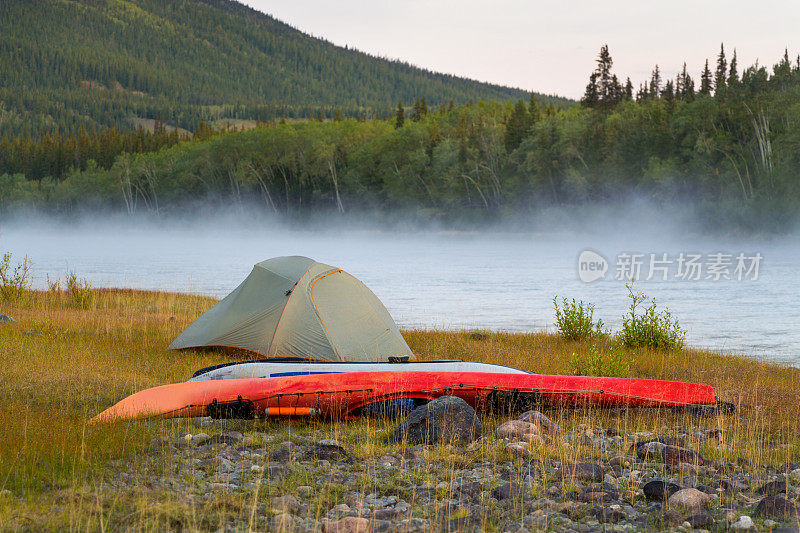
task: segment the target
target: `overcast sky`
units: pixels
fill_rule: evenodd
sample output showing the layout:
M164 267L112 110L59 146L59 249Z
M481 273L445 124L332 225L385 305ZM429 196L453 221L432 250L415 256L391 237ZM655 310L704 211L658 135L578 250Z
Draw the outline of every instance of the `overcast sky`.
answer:
M301 30L343 46L348 45L373 54L399 59L433 70L548 93L577 97L581 96L601 44L608 43L614 62L614 71L622 79L629 75L636 86L647 79L655 63L671 78L686 61L690 71L698 75L707 57L713 62L722 41L727 49L737 48L740 66L758 61L771 67L781 57L786 46L794 58L800 49L800 1L749 0L707 1L598 0L547 1L519 0L245 0L248 5L265 12Z

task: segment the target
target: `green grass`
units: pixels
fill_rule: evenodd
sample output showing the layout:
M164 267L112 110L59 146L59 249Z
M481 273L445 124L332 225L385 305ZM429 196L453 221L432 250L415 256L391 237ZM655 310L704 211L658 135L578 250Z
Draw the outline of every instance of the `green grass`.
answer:
M26 298L10 304L3 302L0 312L14 317L17 323L0 327L0 402L3 428L0 440L0 491L11 491L0 495L0 529L96 530L128 524L136 529L212 529L234 516L247 521L253 510L275 495L290 493L300 485L313 485L317 471L298 469L282 482L260 487L258 494L226 493L207 499L189 499L167 488L142 486L122 493L101 489L123 470L157 474L160 478L174 475L176 457L146 451L157 435L174 436L179 430L196 433L202 430L196 421L176 420L88 425L87 420L123 397L143 388L185 380L198 368L231 359L223 353L165 350L172 338L215 301L204 297L123 290L95 290L87 303L78 303L65 291L30 292ZM797 458L800 423L800 373L797 369L757 362L747 358L686 349L668 352L639 349L625 351L632 376L704 382L715 386L720 397L740 407L739 415L698 418L659 411L606 412L587 410L556 411L547 414L564 428L618 427L628 433L673 431L676 426L726 429L726 444L701 448L708 458L746 457L757 465L774 465ZM332 421L292 421L293 436L284 421L231 422L230 427L267 433L264 450L290 439L310 442L323 437L337 438L352 448L356 461L352 467L364 472L359 491L400 494L411 503L415 500L410 488L428 480L434 484L482 461L497 463L511 461L502 442L488 438L464 449L436 447L422 451L438 467L426 472L404 472L388 487L368 475L380 456L398 451L400 445L383 442L394 426L391 420ZM455 358L504 364L543 373L568 374L573 372L572 353L587 354L593 345L592 341L568 341L556 335L427 331L404 331L407 341L420 359ZM585 446L557 442L534 448L534 459L545 465L551 458L566 462L597 456L597 450ZM344 488L331 486L313 496L308 515L317 518L341 500ZM483 418L485 433L492 433L500 420L489 416ZM28 330L42 330L42 335L25 335Z

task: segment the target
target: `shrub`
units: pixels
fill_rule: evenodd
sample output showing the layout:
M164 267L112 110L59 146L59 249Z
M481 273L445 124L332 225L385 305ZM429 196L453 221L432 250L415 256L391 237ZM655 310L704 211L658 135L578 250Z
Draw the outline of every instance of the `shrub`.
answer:
M590 303L562 298L560 307L556 296L553 300L555 310L556 326L558 331L564 338L572 340L583 340L588 338L601 337L608 335L603 330L603 324L602 320L593 321L594 305Z
M627 354L623 348L615 344L608 344L603 351L596 345L591 346L586 354L572 354L572 362L575 375L586 376L627 377L631 377L631 368L629 358Z
M634 291L633 281L627 286L631 300L630 312L623 317L622 330L619 334L619 339L623 345L629 348L647 347L657 350L674 350L681 349L685 343L685 331L667 308L658 313L655 298L643 312L637 314L637 308L649 299L646 294Z
M86 279L78 279L76 274L74 272L70 272L67 277L66 282L66 288L75 305L82 308L87 308L92 301L93 295L90 285Z
M26 255L22 262L12 266L12 254L9 252L5 252L0 261L0 299L7 301L15 301L21 299L29 289L31 284L31 272L33 263Z

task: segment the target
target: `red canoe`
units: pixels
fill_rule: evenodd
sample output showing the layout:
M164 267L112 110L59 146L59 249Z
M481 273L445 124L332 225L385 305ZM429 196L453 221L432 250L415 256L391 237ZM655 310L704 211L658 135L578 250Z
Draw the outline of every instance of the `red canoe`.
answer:
M400 400L423 403L444 395L458 396L477 408L509 409L542 403L548 405L614 407L713 407L715 403L715 390L709 385L656 380L526 374L407 372L361 372L353 373L305 375L289 377L186 382L151 388L131 395L94 417L91 421L209 416L254 416L318 414L330 418L358 416L373 406Z

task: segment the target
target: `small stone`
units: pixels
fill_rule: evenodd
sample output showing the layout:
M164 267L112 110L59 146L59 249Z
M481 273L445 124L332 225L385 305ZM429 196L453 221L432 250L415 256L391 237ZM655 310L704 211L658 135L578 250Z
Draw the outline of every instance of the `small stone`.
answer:
M539 428L541 433L553 435L558 435L563 432L561 428L547 417L538 411L532 410L531 411L527 411L518 417L518 420L531 423Z
M520 498L522 495L522 487L517 483L509 482L502 483L492 491L492 496L498 500L504 500L514 498Z
M643 486L643 490L645 497L648 501L666 501L675 493L679 491L681 487L674 483L662 480L653 480Z
M241 433L235 432L214 435L208 439L207 444L214 445L233 445L237 444L242 441L243 437Z
M40 330L34 329L26 331L24 333L25 336L40 336L44 333Z
M731 525L731 529L736 530L747 530L752 529L754 525L752 519L748 516L741 516L736 522Z
M685 488L676 492L669 497L668 502L670 506L679 508L683 510L698 510L707 508L710 504L711 499L708 495L695 488Z
M15 321L12 317L6 315L0 314L0 325L8 324L12 324L16 322Z
M497 438L506 438L518 440L529 441L536 437L541 436L542 432L539 426L536 425L529 422L518 420L506 421L498 427L496 431Z
M786 481L782 480L777 480L765 484L758 488L756 492L761 495L771 495L783 493L786 493L787 489L787 485Z
M308 452L308 455L319 460L336 460L345 459L350 456L338 440L332 439L324 439L317 442L315 446Z
M636 462L636 458L631 456L615 456L609 460L609 464L613 467L614 466L619 466L625 468L631 468Z
M602 482L604 477L605 472L602 466L596 463L586 462L578 462L577 464L565 466L563 470L563 474L566 479L575 479L583 481L596 482Z
M396 457L392 455L383 455L378 459L378 463L385 466L397 466L400 464L400 460Z
M531 452L526 446L521 443L509 443L505 448L506 452L515 457L528 458L532 456Z
M210 436L206 433L199 433L195 435L190 439L192 445L201 446L205 444L210 440Z
M354 517L350 516L334 521L323 521L322 528L323 533L368 533L372 531L372 529L369 519L362 517Z
M673 509L669 509L663 512L662 519L664 524L669 527L675 527L684 523L684 519L683 515L679 512Z
M758 503L755 512L756 516L761 516L767 518L775 518L780 519L797 518L799 515L796 505L782 496L767 496Z
M278 448L270 452L269 456L269 460L280 463L288 463L291 459L292 455L291 451L287 448Z
M291 495L285 495L272 498L270 505L273 509L291 513L297 513L303 509L303 504L295 497Z
M699 472L699 467L694 464L681 462L675 466L674 470L677 474L685 476L695 475L696 476Z
M295 528L295 524L297 520L293 515L286 513L281 513L274 516L270 519L270 530L279 531L293 531Z
M705 528L714 524L714 520L709 514L703 513L699 513L690 516L686 518L686 522L688 523L691 528L699 529L700 528Z

